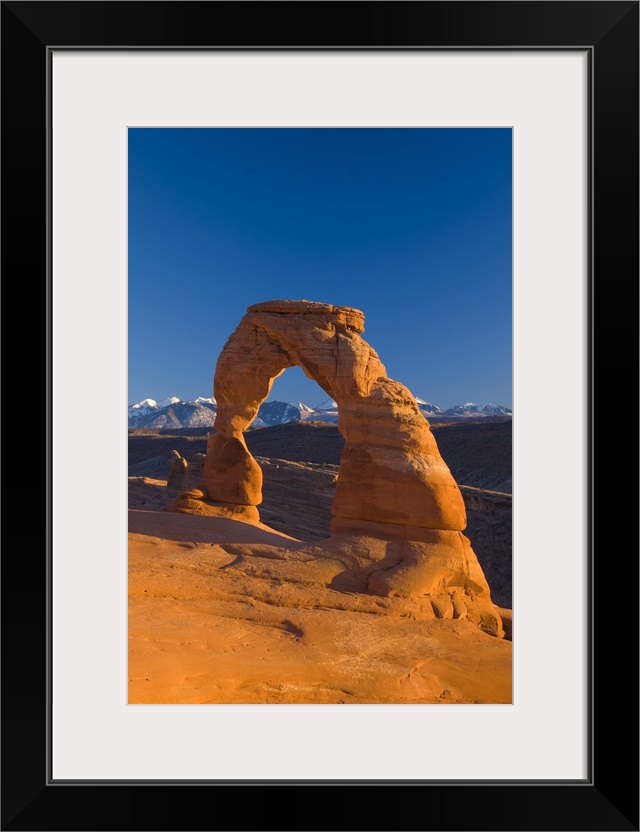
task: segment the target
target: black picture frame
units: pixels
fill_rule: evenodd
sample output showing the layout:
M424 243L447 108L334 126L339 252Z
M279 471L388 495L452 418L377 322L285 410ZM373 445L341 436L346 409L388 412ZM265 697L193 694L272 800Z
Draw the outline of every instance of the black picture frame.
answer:
M620 365L637 390L638 230L638 2L510 2L183 2L54 2L2 2L2 75L3 275L12 319L43 349L36 363L13 360L13 339L8 362L20 370L12 391L47 390L45 419L41 402L31 427L41 440L37 454L28 443L15 443L21 454L8 471L25 471L25 457L33 460L23 488L14 489L29 516L45 519L41 536L26 523L18 545L6 545L2 565L3 629L2 830L384 829L389 830L638 830L638 551L636 494L621 485L630 468L635 483L637 454L630 455L631 437L637 437L635 404L629 413L621 404L635 398L609 370ZM454 782L389 781L101 782L57 782L50 779L51 638L49 581L51 569L51 266L49 137L50 129L50 57L54 47L95 49L130 48L229 48L364 49L409 48L584 49L589 53L591 112L589 205L591 232L589 275L589 494L590 694L589 771L586 781L495 781L487 770L486 780ZM569 604L576 587L562 587L556 592ZM570 417L561 417L557 430L571 430Z

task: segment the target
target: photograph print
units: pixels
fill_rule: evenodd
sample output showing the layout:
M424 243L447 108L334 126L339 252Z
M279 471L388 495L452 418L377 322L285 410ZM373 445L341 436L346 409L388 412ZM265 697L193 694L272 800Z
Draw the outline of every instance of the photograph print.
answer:
M508 128L133 128L128 129L128 704L512 704L512 131Z

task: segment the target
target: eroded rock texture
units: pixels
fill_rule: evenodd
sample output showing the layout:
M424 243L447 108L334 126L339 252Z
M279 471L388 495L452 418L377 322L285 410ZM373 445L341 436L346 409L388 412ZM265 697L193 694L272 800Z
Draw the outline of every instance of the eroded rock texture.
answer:
M502 636L501 622L491 603L488 585L467 539L461 533L467 522L462 494L440 454L432 432L408 388L389 378L375 350L359 334L364 331L364 314L358 310L315 302L279 300L251 306L222 350L215 371L214 392L218 405L215 434L208 441L202 484L172 505L171 510L259 520L263 471L248 450L243 433L256 416L275 379L289 367L300 366L339 406L339 429L345 438L332 512L332 542L339 550L344 564L349 569L349 551L359 550L351 566L363 575L362 552L357 540L370 539L405 542L389 549L381 564L372 560L366 571L368 591L378 595L431 596L435 612L442 617L469 617L486 630Z

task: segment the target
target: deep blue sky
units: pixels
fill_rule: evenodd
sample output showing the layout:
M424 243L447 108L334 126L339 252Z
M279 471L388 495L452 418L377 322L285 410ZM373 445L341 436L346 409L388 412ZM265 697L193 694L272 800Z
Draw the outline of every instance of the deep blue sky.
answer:
M414 395L445 408L468 401L512 405L511 368L512 314L511 129L427 128L201 129L129 128L129 237L128 292L129 405L146 398L211 396L215 362L225 342L250 304L275 299L306 299L359 308L365 313L365 338L378 353L390 377L404 383ZM314 407L328 397L296 367L276 379L270 399L300 400Z

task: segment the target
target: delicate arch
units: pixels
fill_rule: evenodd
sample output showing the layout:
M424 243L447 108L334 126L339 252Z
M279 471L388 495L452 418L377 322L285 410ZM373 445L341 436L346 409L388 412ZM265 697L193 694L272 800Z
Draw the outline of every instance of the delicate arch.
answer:
M364 315L360 310L307 301L277 301L252 305L224 346L217 363L213 388L218 405L215 435L209 439L202 488L207 505L233 511L260 505L263 473L246 446L243 433L270 392L274 379L290 366L300 366L308 377L315 380L339 406L339 428L345 439L333 507L334 529L351 520L446 530L464 530L467 521L461 493L440 455L430 428L407 387L388 378L378 355L360 335L364 330Z

